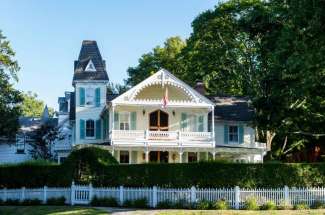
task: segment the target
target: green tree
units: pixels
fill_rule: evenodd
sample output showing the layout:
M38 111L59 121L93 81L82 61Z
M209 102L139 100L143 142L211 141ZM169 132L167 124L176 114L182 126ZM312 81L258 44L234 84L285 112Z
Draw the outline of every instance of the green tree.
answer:
M59 136L59 132L57 128L51 124L45 123L40 126L36 131L32 138L36 141L31 142L30 144L31 148L29 151L33 159L42 159L46 160L51 159L53 158L52 151L51 147L53 146L55 140L57 140Z
M18 129L19 127L18 118L21 112L20 107L22 100L21 95L19 91L14 89L13 85L10 79L13 79L14 81L18 81L17 74L19 67L17 61L14 59L15 53L12 49L9 42L0 30L0 136L13 137Z
M151 52L144 54L139 60L139 64L135 67L129 67L127 71L129 77L125 81L127 86L133 86L137 84L143 80L159 70L160 68L164 68L172 72L177 75L182 71L180 68L180 63L178 57L181 51L185 46L185 42L179 37L171 37L166 40L163 47L158 46L154 48Z
M28 93L23 93L22 113L23 116L37 117L41 117L42 114L45 107L45 105L43 101L39 99L38 100L38 96L36 93L32 93L31 91L26 92ZM54 112L54 110L53 108L49 108L49 112L50 116L53 116Z

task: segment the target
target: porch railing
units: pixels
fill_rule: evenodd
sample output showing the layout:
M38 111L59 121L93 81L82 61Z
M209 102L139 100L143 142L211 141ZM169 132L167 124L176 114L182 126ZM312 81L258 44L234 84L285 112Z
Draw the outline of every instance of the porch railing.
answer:
M113 130L110 134L110 138L114 140L131 140L138 141L136 140L142 141L146 140L151 141L203 141L208 142L212 141L212 132L194 132L172 131L161 131L139 130Z

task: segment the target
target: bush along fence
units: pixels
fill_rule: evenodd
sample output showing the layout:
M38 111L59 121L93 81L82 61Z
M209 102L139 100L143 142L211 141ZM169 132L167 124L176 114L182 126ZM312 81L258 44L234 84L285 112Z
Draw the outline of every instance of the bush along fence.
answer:
M235 209L250 208L248 204L253 200L258 207L266 205L271 202L276 207L289 207L303 204L307 207L320 203L324 205L325 199L325 188L293 188L285 187L276 189L272 188L260 189L241 189L237 186L233 188L215 189L196 188L194 187L182 189L183 188L160 188L156 186L149 188L111 187L94 187L91 185L76 185L72 183L71 187L65 188L44 187L28 189L24 188L18 189L0 189L0 196L1 201L9 204L14 203L21 204L25 202L37 202L45 204L57 204L86 205L90 204L98 206L124 206L129 207L174 208L193 208L208 209L208 206L204 206L205 204L219 204L223 202L227 207L218 209L234 208Z

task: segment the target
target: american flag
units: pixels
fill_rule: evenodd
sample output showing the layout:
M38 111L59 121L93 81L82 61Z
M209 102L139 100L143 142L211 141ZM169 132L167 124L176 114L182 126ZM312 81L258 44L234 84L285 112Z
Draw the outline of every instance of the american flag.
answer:
M163 101L162 99L163 104L162 107L165 108L166 108L168 101L168 89L166 86L165 91L165 93L163 97Z

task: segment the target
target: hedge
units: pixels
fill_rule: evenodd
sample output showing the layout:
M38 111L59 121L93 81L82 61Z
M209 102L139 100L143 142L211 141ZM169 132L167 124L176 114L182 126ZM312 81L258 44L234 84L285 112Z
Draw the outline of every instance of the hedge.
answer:
M75 169L71 169L71 165L43 166L45 165L30 165L7 166L0 167L0 187L5 187L9 188L18 187L40 187L45 185L50 186L70 186L73 180L77 183L87 184L91 181L94 186L118 186L122 185L132 187L146 186L175 187L189 187L193 186L202 187L233 187L237 185L243 188L268 187L282 187L285 185L292 187L300 187L325 186L325 163L303 164L283 164L279 163L261 164L239 164L231 163L203 162L201 163L173 164L149 164L127 165L106 165L102 164L85 172L82 166L72 165Z

